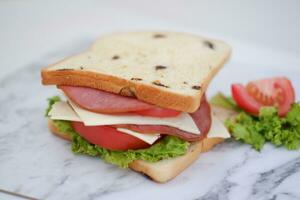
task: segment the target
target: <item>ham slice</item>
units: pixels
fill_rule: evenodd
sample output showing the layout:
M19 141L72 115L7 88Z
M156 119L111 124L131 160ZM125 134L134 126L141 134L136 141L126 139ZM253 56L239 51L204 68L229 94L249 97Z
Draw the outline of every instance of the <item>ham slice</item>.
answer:
M194 141L198 141L204 138L205 138L209 131L211 126L211 112L210 107L205 97L203 97L199 109L195 112L190 114L198 128L200 129L201 133L202 134L198 135L181 130L173 127L162 125L144 125L124 124L116 125L113 127L120 128L124 128L132 130L141 133L149 134L150 133L158 133L168 135L173 135L175 136L191 142Z
M89 110L93 112L104 113L120 113L136 111L145 110L155 108L155 106L138 100L134 98L128 97L123 96L103 91L96 89L84 87L72 86L58 86L66 95L70 99L78 105L83 108Z
M116 113L121 114L119 113L129 112L140 111L152 109L157 109L158 107L138 100L134 98L119 95L95 89L91 88L84 87L66 86L58 86L67 96L70 99L78 105L83 108L89 110L93 112L103 113L107 113L111 114ZM111 126L117 128L124 128L138 132L147 134L152 133L158 133L168 135L173 135L183 139L187 141L196 141L200 140L206 136L210 128L211 124L211 114L210 107L204 96L201 101L199 109L195 112L190 114L201 133L200 135L195 134L181 130L177 128L164 125L147 125L123 124ZM160 108L158 109L164 110L164 108Z

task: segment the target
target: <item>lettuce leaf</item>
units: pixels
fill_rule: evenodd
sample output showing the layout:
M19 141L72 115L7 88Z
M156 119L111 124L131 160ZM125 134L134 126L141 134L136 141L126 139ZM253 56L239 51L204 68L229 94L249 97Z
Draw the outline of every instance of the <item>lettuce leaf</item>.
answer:
M265 143L265 139L257 130L253 118L244 112L242 112L234 119L237 121L232 121L228 120L224 123L228 128L235 139L251 145L254 149L259 150L262 148Z
M135 160L144 160L150 162L156 162L165 159L173 158L179 156L183 155L188 151L189 143L176 137L172 136L167 136L163 138L149 148L145 149L134 150L122 151L114 151L99 147L99 146L91 144L77 134L73 136L72 145L72 151L77 154L81 153L82 154L86 154L92 156L98 156L107 162L116 165L120 167L127 168L130 163Z
M61 100L59 96L54 96L52 97L47 99L48 101L48 106L45 113L45 116L47 117L50 115L48 115L50 111L52 108L52 107L56 102L61 101Z
M54 125L60 132L72 137L72 151L77 154L86 154L91 156L100 157L107 162L116 165L120 167L127 168L130 163L135 160L144 160L150 162L156 162L160 160L172 158L180 156L186 154L190 144L182 139L172 136L166 136L147 149L132 150L124 151L115 151L106 149L90 143L83 138L75 131L71 125L70 121L58 120L53 120ZM60 97L54 96L56 97L49 98L48 101L49 105L46 112L46 117L55 102L60 101Z
M248 114L243 111L238 114L234 119L228 120L224 123L228 128L236 140L244 142L251 145L255 150L261 150L266 141L270 142L276 146L283 146L289 150L295 150L300 148L300 103L295 103L285 117L282 118L278 116L277 109L274 107L264 107L260 109L259 117L252 116Z
M78 134L76 132L71 125L70 121L60 120L52 120L53 123L56 128L62 133L68 136L73 137L73 136Z
M223 93L219 92L217 94L213 96L210 100L210 104L216 106L222 107L228 109L237 111L241 111L241 109L239 108L231 97L226 97Z
M231 133L233 137L237 140L251 145L255 149L259 151L261 150L266 142L270 142L276 146L284 146L286 149L291 150L300 149L300 103L294 103L291 109L286 116L282 118L278 116L277 109L274 107L265 107L261 108L260 112L258 117L253 116L243 111L237 105L231 97L226 97L223 93L219 93L213 97L210 102L213 105L222 107L227 109L234 110L239 112L237 116L232 119L227 119L225 124Z

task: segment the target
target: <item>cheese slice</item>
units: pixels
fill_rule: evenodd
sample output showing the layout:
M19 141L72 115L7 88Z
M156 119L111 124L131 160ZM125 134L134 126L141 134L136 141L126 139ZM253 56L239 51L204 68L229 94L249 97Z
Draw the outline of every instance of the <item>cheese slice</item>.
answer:
M231 137L230 134L227 129L224 125L216 116L212 115L212 121L211 128L207 136L209 138L216 138L214 137L223 138L229 138ZM117 128L117 130L128 134L138 138L144 141L149 144L153 144L154 142L160 138L160 134L143 134L130 130L122 128Z
M212 115L212 122L210 130L207 136L209 138L219 137L220 138L229 138L231 137L230 134L227 129L221 121L214 115Z
M140 139L149 144L153 144L156 140L160 138L161 135L159 134L143 134L127 129L121 128L117 128L117 130L128 134Z
M53 119L59 120L78 121L82 121L80 118L70 106L67 102L63 102L61 101L55 103L49 113L50 118ZM223 124L217 117L213 115L212 118L212 125L207 137L210 138L216 137L223 138L228 138L231 136L230 135L226 128ZM118 128L119 131L123 132L138 138L144 141L149 144L152 144L161 137L159 133L155 134L143 134L130 130L122 128Z
M49 115L51 119L58 120L76 121L82 121L79 117L69 105L67 102L59 101L60 102L56 102L52 107L52 108L48 114Z
M67 102L59 101L61 102L56 102L52 107L52 108L49 113L49 115L51 119L73 121L82 121L79 117ZM143 134L126 129L122 128L118 128L117 130L133 136L142 140L147 143L151 145L158 139L160 138L160 134Z
M74 110L86 126L106 125L127 124L150 125L165 125L173 127L195 134L200 134L200 131L190 115L186 113L182 113L176 117L168 118L161 118L144 116L136 115L114 115L95 113L81 108L71 101L68 101Z

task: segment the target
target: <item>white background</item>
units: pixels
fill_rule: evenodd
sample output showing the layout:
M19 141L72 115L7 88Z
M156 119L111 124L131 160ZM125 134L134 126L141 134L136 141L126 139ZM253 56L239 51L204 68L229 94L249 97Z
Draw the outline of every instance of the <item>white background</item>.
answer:
M68 1L12 0L0 1L0 63L1 69L0 78L20 67L25 67L29 64L37 64L46 65L72 53L77 53L88 47L91 42L101 34L115 31L134 30L153 30L160 29L193 32L216 37L231 42L241 41L270 48L270 51L283 52L297 58L300 51L300 42L299 38L300 32L300 1L294 0L287 1L273 0L254 0L249 1L229 0L225 1L217 0L166 0L162 1L128 0L116 0L106 1L102 0L86 1L80 0ZM257 59L252 55L248 55L250 61Z

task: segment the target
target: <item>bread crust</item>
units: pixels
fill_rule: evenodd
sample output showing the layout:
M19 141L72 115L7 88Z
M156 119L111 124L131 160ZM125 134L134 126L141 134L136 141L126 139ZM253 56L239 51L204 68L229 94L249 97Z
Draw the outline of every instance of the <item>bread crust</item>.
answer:
M74 70L59 71L55 71L44 69L41 71L42 81L43 85L61 85L80 86L93 88L126 96L130 96L146 102L166 108L187 112L193 112L197 110L199 106L199 103L205 90L201 91L201 96L196 100L191 96L184 96L152 86L147 85L142 83L135 82L112 76L93 72Z
M199 107L201 100L201 98L206 90L211 80L214 76L222 67L227 60L229 56L229 54L217 67L213 69L211 74L205 80L202 86L200 93L196 98L192 96L186 96L178 94L165 90L152 86L134 81L126 80L118 77L92 72L76 70L55 71L51 70L44 69L41 71L42 81L43 85L61 85L80 86L93 88L126 96L131 96L143 101L162 107L190 113L195 112Z
M48 122L48 127L51 132L55 135L61 138L66 140L71 141L72 137L71 139L71 136L65 134L59 131L55 126L53 122L53 120L49 119Z
M153 180L157 182L162 183L166 182L174 178L178 175L194 162L203 152L207 152L217 144L222 142L225 139L221 138L206 138L198 142L193 143L190 147L188 151L185 155L170 159L162 160L158 162L152 163L142 160L138 160L134 161L129 165L132 170L139 172L148 176Z
M217 144L222 142L225 139L221 138L206 138L198 142L195 142L191 145L186 154L182 156L153 163L141 160L137 160L130 163L129 167L133 170L141 173L146 175L156 182L162 183L166 182L180 174L181 172L189 166L199 157L202 152L207 152ZM48 124L49 130L55 135L63 139L71 141L71 137L66 135L62 133L54 126L53 121L49 119Z
M93 88L126 96L132 96L142 101L147 102L162 107L190 113L194 112L200 107L201 98L206 90L210 81L214 76L222 67L229 58L231 53L229 49L223 54L221 59L211 68L209 74L201 84L201 88L198 94L194 96L180 94L170 91L165 88L133 80L129 80L119 77L110 75L103 73L91 71L86 71L78 69L71 69L49 70L50 67L56 66L68 59L78 56L76 55L62 60L49 66L41 71L42 83L45 85L60 85L81 86ZM91 48L85 52L81 53L83 54L92 51L93 44Z

